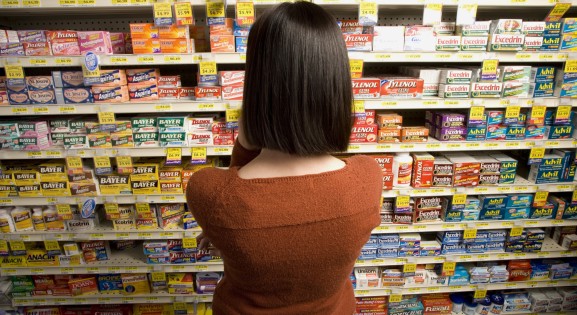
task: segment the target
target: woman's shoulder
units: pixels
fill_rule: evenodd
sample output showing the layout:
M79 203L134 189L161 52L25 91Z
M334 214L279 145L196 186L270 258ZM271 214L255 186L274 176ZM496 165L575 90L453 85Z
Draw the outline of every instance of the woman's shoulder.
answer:
M222 187L229 182L232 175L233 175L230 169L221 169L210 167L199 170L190 176L187 185L187 197L205 197L217 193L220 187Z
M363 155L355 155L348 158L348 165L357 168L357 171L371 173L379 171L382 171L379 165L374 157Z

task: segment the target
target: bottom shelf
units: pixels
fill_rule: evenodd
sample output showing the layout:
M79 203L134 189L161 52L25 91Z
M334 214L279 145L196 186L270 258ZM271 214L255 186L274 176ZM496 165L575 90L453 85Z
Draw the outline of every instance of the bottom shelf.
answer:
M200 302L212 302L212 295L208 294L197 294L185 295L169 294L165 292L154 293L129 296L118 293L101 293L78 297L61 297L43 296L37 297L15 298L12 301L14 307L21 306L69 305L90 304L100 304L104 303L111 304L170 303L189 302L187 303ZM459 292L470 292L478 290L489 290L522 289L552 287L574 286L577 285L577 279L565 280L532 281L520 282L496 283L456 286L439 286L407 288L376 289L366 290L355 290L355 296L359 297L372 296L387 296L393 294L400 294L404 295L417 294ZM518 313L521 314L532 314L530 313Z

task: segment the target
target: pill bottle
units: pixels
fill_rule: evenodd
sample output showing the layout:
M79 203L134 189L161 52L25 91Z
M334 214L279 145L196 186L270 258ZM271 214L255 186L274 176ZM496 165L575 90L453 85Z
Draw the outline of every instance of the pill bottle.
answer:
M475 312L476 315L488 315L491 305L491 301L489 297L487 296L485 296L485 298L479 301Z
M411 182L413 159L408 152L402 152L396 154L393 160L393 186L398 187L409 187Z
M2 233L6 233L15 232L15 227L14 222L10 214L9 213L9 209L2 208L1 210L0 208L0 230Z
M33 225L35 230L38 231L44 231L46 230L46 226L44 221L43 212L41 207L35 207L31 210L33 211L32 216Z
M15 227L16 231L31 231L34 229L33 226L31 215L29 208L21 207L15 207L11 212L11 216L14 222Z
M490 314L493 314L498 315L502 313L504 302L503 297L499 294L492 294L490 298L491 299Z
M59 219L58 214L56 208L52 206L49 206L44 209L43 213L44 223L45 221L46 230L51 231L60 231L65 230L65 226L63 221Z
M452 312L455 314L460 314L463 312L464 300L464 296L460 294L452 294L451 293L450 298L452 302Z
M475 315L475 312L478 305L476 302L472 301L468 301L464 303L463 312L466 315Z

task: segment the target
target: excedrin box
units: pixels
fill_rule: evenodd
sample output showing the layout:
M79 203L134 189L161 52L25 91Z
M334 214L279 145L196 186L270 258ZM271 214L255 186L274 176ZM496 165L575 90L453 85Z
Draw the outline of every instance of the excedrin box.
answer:
M490 37L490 45L489 47L490 51L522 51L525 40L525 35L515 34L492 34Z
M470 84L439 84L438 96L444 98L469 98L470 92Z
M476 82L471 84L471 98L500 98L502 93L503 87L503 83L482 83Z
M461 39L461 50L464 51L486 51L488 46L488 36L484 36L470 37L463 36Z
M472 70L458 69L443 69L440 73L440 78L439 80L441 84L470 84L473 74Z

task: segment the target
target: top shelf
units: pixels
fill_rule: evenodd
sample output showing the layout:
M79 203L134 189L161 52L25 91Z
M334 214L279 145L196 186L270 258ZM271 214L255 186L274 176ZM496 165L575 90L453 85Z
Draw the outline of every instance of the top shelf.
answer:
M365 62L380 63L390 63L394 62L417 63L437 62L450 63L462 63L466 62L479 63L487 59L497 59L501 62L536 62L540 63L563 62L568 59L568 53L564 52L458 52L438 51L436 52L349 52L349 58L354 59L361 59ZM212 58L217 64L244 64L246 60L246 54L238 53L195 53L191 54L156 54L134 55L100 55L100 66L131 66L154 65L186 65L197 64L204 58ZM8 64L18 64L24 67L80 67L83 59L81 56L18 56L10 57L2 56L0 60L0 68Z
M3 0L0 4L0 12L5 13L46 13L47 9L56 9L66 11L77 11L82 10L86 7L92 8L90 13L94 14L102 12L133 12L140 9L143 10L150 9L153 2L149 0ZM522 6L523 8L534 7L550 7L562 1L556 0L486 0L478 3L479 8L498 8ZM463 1L457 0L437 0L433 1L423 0L375 0L379 6L396 7L417 7L429 2L440 3L453 8ZM358 5L361 0L313 0L314 3L325 6L349 6ZM257 0L253 0L257 6L270 6L286 1ZM202 7L206 5L206 0L191 0L192 5L196 7ZM236 1L232 0L227 0L227 6L236 6ZM577 0L565 1L577 5Z

